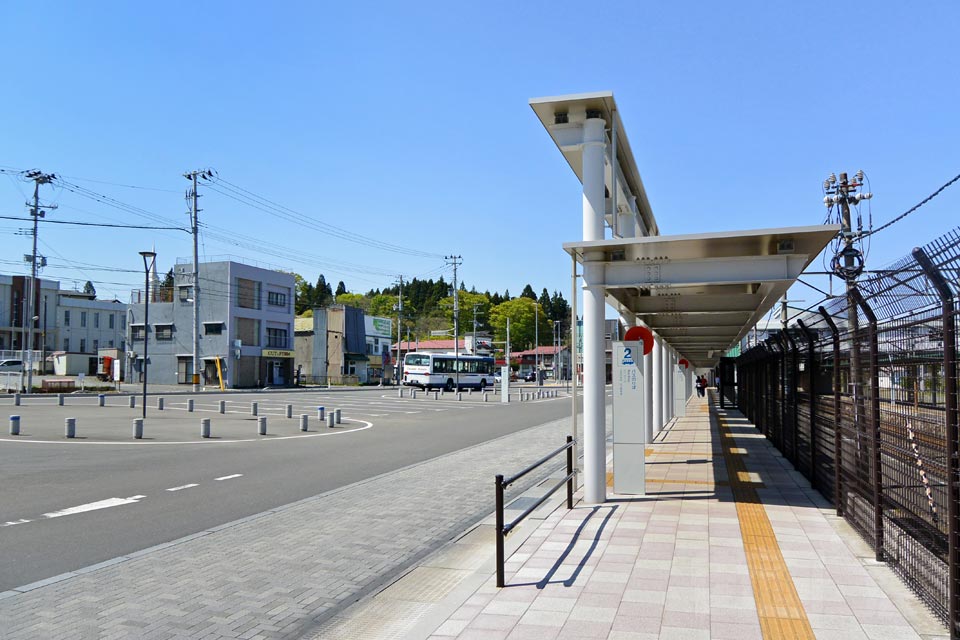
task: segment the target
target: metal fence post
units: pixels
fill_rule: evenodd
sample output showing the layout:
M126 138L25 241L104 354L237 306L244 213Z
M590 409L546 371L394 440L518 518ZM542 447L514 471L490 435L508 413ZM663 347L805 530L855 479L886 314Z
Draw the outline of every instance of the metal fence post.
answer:
M944 379L945 387L945 427L947 447L948 539L948 615L951 640L960 637L960 552L960 539L958 535L958 518L960 514L960 493L958 489L958 474L960 470L958 430L956 320L953 292L942 275L921 247L911 253L935 288L942 302Z
M858 289L854 287L848 292L868 318L868 338L870 342L870 366L871 412L871 440L873 449L871 481L873 486L874 502L874 528L876 560L882 562L884 557L883 526L883 501L880 419L878 346L877 327L877 319L871 308L863 298Z
M817 406L816 372L817 368L814 364L815 360L815 333L805 325L802 320L798 319L798 324L805 335L808 343L807 369L809 373L810 419L810 464L809 469L811 486L816 489L818 485L816 478L817 436L816 420Z
M789 344L790 352L790 383L789 398L790 409L789 411L791 434L791 446L792 462L795 468L799 467L797 408L797 349L796 344L788 330L783 330L784 345L785 349L784 354L785 361L784 368L784 380L787 380L786 372L787 368L786 361L786 348ZM787 392L785 387L785 404ZM786 409L783 414L788 415Z
M503 475L499 474L495 476L495 502L496 522L495 526L496 530L496 584L499 589L505 586L504 551L504 498Z
M841 416L840 340L838 328L830 315L824 307L820 306L818 310L831 330L834 360L833 373L834 408L834 452L835 456L834 465L835 476L834 481L834 496L836 516L843 516L841 476L842 454Z

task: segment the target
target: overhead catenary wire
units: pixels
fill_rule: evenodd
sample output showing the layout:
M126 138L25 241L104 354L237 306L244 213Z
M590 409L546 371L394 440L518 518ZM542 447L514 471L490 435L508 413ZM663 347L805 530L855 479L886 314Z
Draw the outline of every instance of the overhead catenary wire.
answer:
M960 180L960 174L958 174L924 199L906 211L884 224L876 228L862 234L864 237L868 237L893 225L917 210L929 202L949 187Z

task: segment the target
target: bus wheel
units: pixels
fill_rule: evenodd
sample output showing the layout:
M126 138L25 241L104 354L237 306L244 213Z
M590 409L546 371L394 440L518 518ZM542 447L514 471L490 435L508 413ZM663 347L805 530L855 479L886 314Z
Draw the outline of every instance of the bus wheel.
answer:
M448 380L445 385L445 391L450 392L454 391L454 382L452 379L448 379Z

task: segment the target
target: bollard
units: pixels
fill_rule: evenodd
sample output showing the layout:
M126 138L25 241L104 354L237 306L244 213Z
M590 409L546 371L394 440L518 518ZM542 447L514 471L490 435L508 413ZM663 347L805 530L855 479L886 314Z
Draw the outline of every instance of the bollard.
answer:
M76 418L65 418L65 438L74 438L76 431Z
M309 418L308 414L300 414L300 430L304 432L308 432L308 418Z
M58 401L58 405L63 407L64 403L64 394L60 393L58 395L57 393Z
M193 400L192 398L187 400L187 411L190 412L194 412L194 398Z
M136 404L136 396L131 395L129 398L128 403L130 409L135 408Z
M103 394L98 394L98 406L100 407L104 407L105 405L105 395Z
M468 395L472 395L473 391L473 389L472 387L468 389Z
M252 402L251 405L251 415L256 416L258 416L258 402Z
M488 402L488 394L489 393L485 392L483 394L483 402Z
M402 388L399 388L398 391L398 398L402 398L404 397L404 393Z
M318 420L323 421L325 418L325 407L323 406L318 406L317 408L318 416Z
M225 414L226 408L226 401L222 400L220 400L218 404L218 409L220 414Z
M332 412L327 415L327 427L332 428L334 427L335 418L335 414Z
M14 406L20 406L21 402L21 397L20 393L15 393L14 396Z
M335 423L337 424L341 424L342 420L341 419L341 408L340 410L339 408L335 410Z
M439 399L440 393L442 392L438 391L435 391L434 394L434 398L435 400Z
M164 408L164 398L162 397L158 397L157 400L157 410L162 411Z
M258 431L259 435L267 435L267 417L263 416L258 418Z
M10 435L15 436L20 434L20 415L11 415L9 418L9 431Z
M288 418L292 418L293 412L293 405L291 404L287 404L286 407L286 417Z
M143 418L137 418L132 420L132 437L135 439L142 439L143 435Z
M201 420L201 438L210 438L211 426L211 421L208 417Z
M411 397L412 399L416 399L417 395L417 391L415 390L411 390Z
M462 401L462 392L457 392L456 397L457 401Z

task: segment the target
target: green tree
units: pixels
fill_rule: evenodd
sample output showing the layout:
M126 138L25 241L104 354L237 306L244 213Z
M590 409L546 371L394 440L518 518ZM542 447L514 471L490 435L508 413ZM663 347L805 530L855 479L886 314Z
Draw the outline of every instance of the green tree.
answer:
M323 274L320 274L317 281L311 306L325 306L331 304L333 301L333 292L330 286L327 282Z
M538 299L530 284L527 284L522 291L520 295L522 297L528 298L535 301Z
M83 294L91 295L94 299L96 296L96 290L92 282L88 280L85 284L83 290Z
M490 324L493 329L495 340L500 341L506 340L506 328L508 317L510 321L511 352L515 352L533 347L535 340L535 329L538 303L527 297L522 296L515 299L504 302L490 309ZM549 324L542 309L538 312L540 316L540 331L543 336L545 331L549 331Z
M473 317L474 305L477 305L477 316L478 330L487 330L491 301L487 295L461 290L458 295L459 299L459 326L461 336L473 330ZM449 324L446 328L453 329L453 297L449 296L439 301L439 305L443 312L443 316Z
M394 310L394 306L397 302L396 296L382 294L376 295L369 299L369 306L368 311L370 315L385 317L393 317L397 314Z
M174 270L172 267L166 274L160 284L161 288L172 288L174 285Z
M335 291L335 295L339 302L339 296L348 292L343 281L339 281Z
M295 311L296 315L302 315L308 309L312 307L314 294L314 287L299 274L294 273L295 283Z
M346 292L337 295L336 300L338 304L342 304L353 307L359 308L367 311L370 305L370 299L361 294Z

